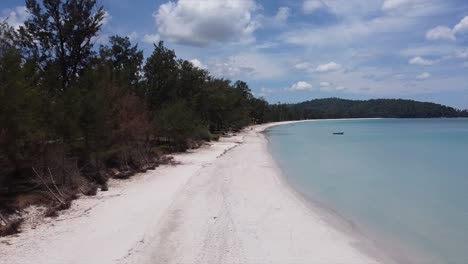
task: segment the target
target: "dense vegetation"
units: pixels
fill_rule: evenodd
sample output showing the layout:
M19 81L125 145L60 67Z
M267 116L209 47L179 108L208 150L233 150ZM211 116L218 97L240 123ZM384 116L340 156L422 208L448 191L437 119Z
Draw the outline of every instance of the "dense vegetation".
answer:
M4 22L0 23L0 214L6 203L21 207L37 201L50 200L60 208L65 208L68 200L78 192L93 194L99 185L105 190L108 177L126 177L137 171L142 171L157 166L163 154L169 151L179 151L198 146L199 142L215 139L225 131L236 131L249 124L285 120L311 118L372 117L430 117L467 115L450 108L433 104L399 100L354 101L335 99L316 100L294 105L282 104L269 105L265 100L254 97L244 81L233 82L211 76L206 70L198 68L188 61L179 58L161 42L154 46L154 52L145 60L143 53L128 37L111 36L107 45L95 46L95 40L99 33L105 13L103 7L97 5L96 0L65 1L55 0L26 0L26 6L31 16L17 31Z
M438 104L426 102L419 102L411 100L395 99L377 99L364 101L358 100L348 100L336 98L328 98L324 99L317 99L296 104L289 105L288 117L292 117L295 119L312 119L335 118L421 118L444 117L468 117L468 110L463 111Z
M50 198L61 207L78 192L93 194L99 185L105 190L108 177L127 177L136 171L142 171L157 166L163 154L169 151L180 151L196 146L202 141L210 140L227 131L236 131L249 124L266 121L267 101L254 98L247 84L241 81L233 82L213 77L205 70L196 67L188 61L177 58L175 52L169 49L161 42L154 46L154 52L144 61L143 52L127 37L111 36L107 45L98 46L94 44L102 25L104 9L96 4L97 0L66 1L52 0L26 0L26 6L31 16L17 31L2 21L0 28L0 212L3 204L15 202L15 204ZM19 199L24 194L29 198Z

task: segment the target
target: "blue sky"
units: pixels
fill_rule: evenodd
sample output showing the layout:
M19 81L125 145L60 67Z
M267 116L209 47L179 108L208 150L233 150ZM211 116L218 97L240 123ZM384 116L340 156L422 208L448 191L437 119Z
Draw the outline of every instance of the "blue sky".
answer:
M144 50L146 55L152 54L152 42L164 40L169 47L175 49L178 56L207 69L215 75L235 80L240 79L247 81L256 95L265 97L270 102L295 102L324 97L338 97L354 99L385 98L403 98L437 102L460 108L468 108L468 0L462 0L231 0L161 0L155 1L99 0L109 13L97 43L105 43L108 36L115 34L128 36ZM1 0L0 5L0 17L9 19L11 24L17 25L27 17L22 0Z

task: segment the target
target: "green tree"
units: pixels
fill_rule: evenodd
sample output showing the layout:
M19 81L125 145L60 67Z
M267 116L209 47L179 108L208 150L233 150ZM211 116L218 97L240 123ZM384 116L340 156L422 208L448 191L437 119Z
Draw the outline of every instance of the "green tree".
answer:
M74 0L70 1L54 0L26 0L26 7L31 16L19 30L22 45L34 54L40 70L45 71L51 68L55 69L58 73L61 85L56 92L62 92L69 88L83 72L86 67L90 62L93 52L93 44L92 40L98 33L102 25L102 21L105 14L103 7L97 7L96 0Z
M150 109L154 110L159 109L165 104L177 101L177 88L176 90L179 66L176 57L175 52L165 47L163 41L159 41L158 45L154 45L155 49L150 57L148 58L144 67L145 85L145 97L147 98Z
M20 176L26 165L24 161L31 158L30 144L38 144L43 137L43 131L40 118L40 95L34 88L31 77L34 73L28 65L24 65L20 51L15 48L12 44L13 41L7 38L8 31L12 30L7 24L3 23L0 26L0 160L6 160L8 164L7 169L13 170L7 172L8 177L7 181L9 192L13 191L13 181Z
M109 38L109 45L101 45L99 52L99 57L106 65L112 69L113 74L113 78L117 80L121 85L126 87L127 90L132 90L138 86L140 78L140 73L142 69L143 55L143 51L139 50L136 43L133 47L128 37L121 37L116 35Z

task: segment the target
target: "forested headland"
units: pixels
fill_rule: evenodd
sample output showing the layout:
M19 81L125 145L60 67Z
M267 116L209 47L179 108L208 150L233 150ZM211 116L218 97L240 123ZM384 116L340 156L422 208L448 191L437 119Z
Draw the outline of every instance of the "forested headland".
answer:
M336 118L430 118L453 117L468 117L468 111L455 109L451 107L429 102L420 102L412 100L394 99L351 100L335 98L327 98L323 99L317 99L300 103L289 105L290 116L295 119L313 119Z
M53 209L50 214L69 206L69 201L79 193L93 195L99 187L103 190L107 190L106 181L111 177L127 178L136 172L154 168L165 160L164 154L196 147L202 142L216 139L228 131L238 131L247 125L275 121L318 118L379 117L445 117L468 116L467 112L440 105L403 100L383 100L355 101L336 99L320 99L297 104L270 104L265 100L254 96L246 82L229 80L215 77L206 70L198 68L188 61L177 57L174 51L166 47L162 41L154 45L154 52L144 59L143 51L127 37L114 35L105 46L96 44L105 14L104 7L98 6L96 0L67 1L51 0L25 0L30 17L16 30L4 21L0 24L0 215L36 203L49 203Z

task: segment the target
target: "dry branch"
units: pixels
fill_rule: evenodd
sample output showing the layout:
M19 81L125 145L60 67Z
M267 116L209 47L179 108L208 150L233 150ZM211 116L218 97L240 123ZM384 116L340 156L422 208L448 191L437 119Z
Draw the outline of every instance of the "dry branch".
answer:
M64 204L64 201L59 198L52 190L48 185L41 175L40 175L34 167L32 167L32 169L35 174L42 182L48 190L50 193L60 204Z

